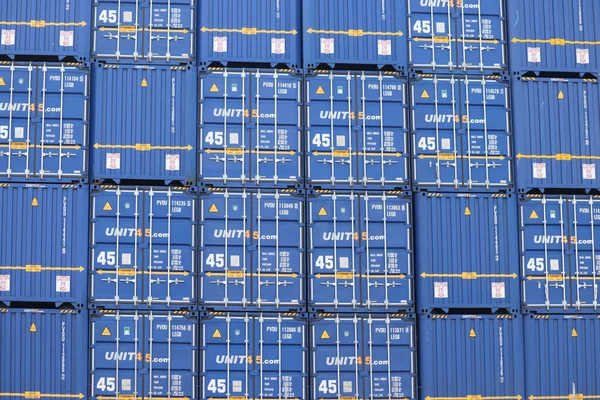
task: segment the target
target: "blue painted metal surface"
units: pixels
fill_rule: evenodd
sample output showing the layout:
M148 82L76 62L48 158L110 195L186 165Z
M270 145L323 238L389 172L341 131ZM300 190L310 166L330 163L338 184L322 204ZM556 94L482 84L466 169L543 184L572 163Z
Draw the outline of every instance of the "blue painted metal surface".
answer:
M515 73L527 71L566 72L592 73L597 74L600 69L600 49L598 45L600 38L600 28L597 23L600 18L600 4L593 0L507 0L508 24L509 37L511 42L509 47L510 63L511 70Z
M596 313L600 310L600 300L598 296L598 286L600 282L600 196L548 195L544 196L530 195L520 199L520 235L523 301L523 309L530 312L555 313L581 312Z
M520 304L517 229L517 202L515 196L500 194L461 194L417 193L415 197L415 246L417 285L417 304L420 312L427 312L435 308L447 309L458 308L507 309L512 312L518 312Z
M87 281L88 260L85 248L88 241L88 187L71 185L43 185L9 184L1 183L0 188L0 227L0 302L8 304L23 301L61 304L67 303L77 307L84 307L87 299Z
M330 1L312 0L304 0L302 4L303 18L303 58L304 68L313 70L323 67L347 68L351 66L361 69L389 67L402 72L406 71L406 54L407 50L406 33L406 5L404 1L388 0L334 0Z
M1 30L0 53L13 58L18 57L31 59L38 56L50 57L55 60L64 60L82 62L89 59L90 47L90 27L91 5L89 1L64 0L31 0L29 1L4 1L0 10L0 21L3 21Z
M598 315L564 315L556 316L540 315L525 317L524 328L525 346L527 353L525 360L525 371L526 383L525 390L526 398L547 398L551 396L561 396L577 398L590 398L598 396L600 392L600 374L597 338L600 333L600 320Z
M383 312L393 312L412 308L414 304L413 279L412 199L397 193L375 192L338 192L325 193L308 200L308 253L310 306L315 310L350 312L356 311Z
M2 308L0 312L0 363L3 367L0 371L0 392L5 397L10 399L27 398L73 398L80 399L87 398L87 342L88 338L87 311L77 310L8 309Z
M94 64L92 91L92 116L94 120L92 130L92 177L94 181L112 180L118 183L123 180L150 180L162 182L176 181L191 185L195 183L196 157L196 125L197 85L195 68L187 67L145 66Z
M199 6L199 26L198 55L200 70L215 65L256 65L285 66L289 68L299 68L301 64L301 0L201 0Z
M517 181L518 192L527 192L532 190L557 189L569 190L578 189L597 189L599 185L600 161L600 89L596 79L525 78L513 81L514 122Z
M524 396L523 324L520 315L421 315L419 319L419 363L420 367L419 399L482 397L520 398Z
M376 73L330 72L307 77L305 82L307 159L306 182L317 187L342 189L347 188L390 189L409 189L408 100L406 80L397 74Z
M234 398L292 399L304 400L309 398L307 391L308 339L307 317L301 314L221 313L201 315L201 368L200 398L204 400L229 397Z
M312 399L327 399L353 398L362 399L372 398L385 399L417 399L416 366L416 328L413 315L391 314L378 316L371 314L324 314L311 319L311 361Z
M199 184L227 185L229 187L275 187L303 184L302 163L302 76L280 71L224 69L200 75L199 134L200 138L198 172Z
M196 313L144 311L118 311L109 313L99 313L95 312L90 315L90 331L91 335L90 350L90 399L101 399L127 396L197 400L198 324L198 317Z
M456 191L460 190L489 191L509 190L513 184L511 115L508 83L493 76L466 77L462 76L432 76L411 82L411 96L413 171L413 186L440 191Z
M7 180L30 181L68 182L86 180L88 171L89 71L86 67L55 63L11 63L0 66L0 177Z
M166 64L180 64L193 62L195 58L196 20L196 0L154 0L150 1L128 0L93 0L92 57L98 60L129 63L136 62Z
M207 309L232 310L303 310L305 306L304 262L305 256L305 234L304 196L292 190L213 189L200 197L200 304Z
M507 69L507 38L505 24L505 0L463 0L454 2L443 0L408 0L408 25L409 65L413 71L440 73L474 73L499 72Z
M90 300L92 305L107 308L133 308L174 309L195 307L197 301L196 288L197 198L195 191L160 187L141 188L135 187L99 187L92 191L91 202L92 215L91 234L92 240L90 252L91 262Z

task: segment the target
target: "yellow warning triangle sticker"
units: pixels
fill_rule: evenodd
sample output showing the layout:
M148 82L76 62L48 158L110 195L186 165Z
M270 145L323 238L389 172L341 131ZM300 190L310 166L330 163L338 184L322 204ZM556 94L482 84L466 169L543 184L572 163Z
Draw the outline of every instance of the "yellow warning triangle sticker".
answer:
M37 198L34 197L31 203L31 206L36 207L39 205Z
M563 91L561 91L563 90L559 91L558 95L558 99L562 99L561 100L565 98Z
M215 329L214 334L213 332L212 338L222 338L222 335L219 329L217 329L219 328Z
M0 77L0 86L6 86L6 83L2 77Z
M474 338L477 336L474 329L471 329L469 335L469 337Z
M331 338L327 331L325 330L323 330L323 332L320 338L323 339L329 339Z
M578 337L578 334L575 328L572 329L571 337Z
M148 83L146 79L144 78L143 78L141 83L141 87L147 87L148 85Z
M538 219L539 217L535 210L534 209L530 215L530 219Z
M424 90L422 93L421 98L428 99L430 98L430 96L428 92L426 91L428 90Z
M324 207L321 207L320 212L319 210L318 216L326 216L328 215Z
M316 94L321 95L325 94L325 92L322 86L319 86L316 91Z
M472 214L470 209L467 205L467 207L465 207L464 215L467 216L471 216L471 214Z
M35 324L35 323L32 322L31 326L30 327L29 332L35 333L36 331L37 333L37 328Z
M104 206L103 209L103 211L112 211L113 209L109 202L107 201Z
M101 336L111 336L111 333L109 329L107 328L109 327L104 327L103 331L101 332Z
M213 203L209 210L210 213L218 213L218 209L216 205L216 204Z
M219 92L219 89L217 85L213 83L213 84L210 89L210 92Z

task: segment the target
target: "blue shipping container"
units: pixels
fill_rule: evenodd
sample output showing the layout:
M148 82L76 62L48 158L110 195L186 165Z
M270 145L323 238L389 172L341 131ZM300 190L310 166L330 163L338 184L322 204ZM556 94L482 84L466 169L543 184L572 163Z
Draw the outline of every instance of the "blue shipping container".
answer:
M417 304L420 312L429 312L435 308L447 309L456 308L461 309L466 308L507 309L512 312L518 312L520 305L517 229L517 202L515 196L500 194L461 194L417 193L415 197L416 264L417 286Z
M106 313L91 313L90 318L90 331L91 341L89 346L91 367L90 373L91 389L90 398L99 400L116 397L197 400L196 390L198 371L198 317L196 313L143 311L114 311ZM82 371L87 372L86 368L80 365ZM88 381L85 376L83 382Z
M87 346L88 338L87 311L77 310L7 309L2 308L0 312L0 366L0 392L6 399L18 399L22 398L37 399L57 398L62 399L80 399L87 398L88 391Z
M92 190L91 201L92 214L91 227L92 242L90 247L91 267L90 300L93 306L112 308L151 307L155 309L167 309L189 308L195 306L197 301L196 290L197 196L194 190L154 187L147 188L129 187L103 188Z
M312 399L413 399L417 399L416 368L416 331L415 320L411 315L395 314L384 315L346 314L326 314L310 319L311 331L311 363Z
M598 73L600 69L600 50L597 45L600 40L600 27L597 23L600 19L600 4L594 0L507 0L508 26L511 41L509 54L511 70L516 74L527 71Z
M520 227L523 304L525 310L535 312L598 312L600 308L600 300L598 296L598 286L600 282L600 218L600 196L549 195L545 196L530 195L520 199Z
M419 362L420 368L419 395L420 399L446 399L489 398L516 399L523 398L524 394L523 324L520 315L421 315L419 319Z
M375 73L330 72L307 77L305 93L306 105L306 142L307 154L306 183L319 187L330 188L409 189L408 105L407 82L397 74Z
M296 69L301 67L301 0L200 0L198 55L200 69L205 70L212 65L224 66L228 64L255 64L286 67Z
M31 58L43 56L63 60L82 62L89 59L90 47L90 27L91 5L89 1L62 0L40 0L16 1L4 0L0 9L0 21L2 21L0 48L0 54L6 55L12 58L22 56Z
M413 161L413 185L438 191L455 191L459 190L490 191L509 190L513 184L511 116L508 82L496 79L497 77L434 76L411 82L412 143Z
M200 398L204 400L224 398L237 399L289 399L304 400L309 398L307 392L308 338L307 319L304 315L284 314L213 313L201 316L201 393Z
M92 176L95 181L112 180L116 182L123 180L136 180L175 181L190 185L195 184L196 158L196 118L197 92L196 69L189 67L170 67L94 64L92 91L93 140L92 159Z
M408 0L409 48L409 65L413 71L441 73L455 72L468 73L500 72L507 69L507 44L505 22L504 0L462 0L458 1L438 0Z
M600 172L600 94L600 89L596 79L525 78L513 81L515 147L517 179L517 187L520 192L525 192L535 189L596 189L600 186L597 176Z
M263 186L267 187L288 186L303 183L302 172L302 77L297 75L279 71L223 69L200 75L199 134L200 138L198 172L199 184L227 185L229 187Z
M81 181L87 178L88 163L89 81L89 70L81 65L76 67L69 64L23 63L0 64L0 177L4 179L17 180L61 182Z
M1 183L0 188L0 287L0 302L10 305L11 302L35 302L54 303L58 306L65 303L78 307L84 307L87 299L87 278L88 262L86 246L88 239L88 187L71 185L41 185L9 184Z
M130 62L185 63L193 62L195 58L196 14L196 0L154 0L150 1L130 0L93 0L92 57L101 60L108 60L112 62Z
M406 16L406 2L395 0L304 0L302 4L303 30L303 50L304 68L314 70L322 67L343 68L364 66L380 68L387 67L403 72L407 70Z
M600 315L562 315L558 316L538 315L525 317L524 328L525 346L527 353L525 360L525 375L526 379L525 394L527 399L547 399L551 397L559 397L579 399L588 399L597 397L600 392L600 367L598 355L600 351L597 340L600 334Z
M413 280L412 206L411 198L392 193L378 192L341 192L337 191L309 199L308 223L310 304L315 310L389 312L411 309L414 303Z
M238 310L260 309L273 311L290 309L301 310L305 307L304 265L305 255L305 233L304 196L290 190L257 190L215 189L200 197L200 248L201 252L200 269L200 304L207 308Z

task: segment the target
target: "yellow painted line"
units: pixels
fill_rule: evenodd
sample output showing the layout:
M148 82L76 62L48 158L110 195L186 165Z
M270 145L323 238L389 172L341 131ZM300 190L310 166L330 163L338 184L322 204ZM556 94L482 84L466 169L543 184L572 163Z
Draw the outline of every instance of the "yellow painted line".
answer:
M241 271L228 271L227 273L223 272L224 273L218 272L207 272L205 275L209 277L224 277L226 276L230 278L240 278L244 276L253 276L258 277L259 275L262 277L286 277L297 278L299 274L293 273L282 273L278 274L272 273L245 273L245 274Z
M560 46L571 45L600 45L600 41L585 41L569 40L561 38L541 39L523 39L513 38L512 41L514 43L525 43L544 44L548 44Z
M77 394L49 394L37 392L26 392L22 393L0 393L0 397L22 397L26 399L54 398L74 398L81 399L85 396L81 393Z
M373 32L365 31L361 29L347 30L337 31L339 30L317 30L310 28L306 31L311 34L315 33L316 34L344 35L346 35L353 37L372 36L398 36L400 37L404 35L402 31L394 32Z
M190 145L186 146L153 146L149 144L122 145L106 145L97 143L92 146L96 149L131 149L139 151L162 150L186 150L190 151L194 148Z
M471 395L464 397L432 397L428 396L424 399L429 400L521 400L522 396L519 395L515 396L490 396Z
M517 154L516 159L554 159L558 161L570 161L574 159L578 159L585 160L589 159L592 160L600 160L600 156L589 156L585 155L583 156L567 154L543 155L533 155Z
M365 279L369 279L384 278L387 276L383 274L373 274L369 275L363 274L362 275L357 273L354 274L350 272L338 272L337 274L333 273L329 274L322 274L320 273L315 275L316 278L333 278L344 279L360 278ZM403 274L390 274L386 277L391 279L396 278L403 279L407 276Z
M28 26L36 28L41 28L51 26L66 26L83 27L87 25L86 21L76 22L50 22L42 20L31 20L29 21L0 21L0 25L13 25Z
M239 33L248 35L265 34L278 34L297 35L298 32L295 30L266 30L254 28L244 28L238 29L230 28L232 29L222 28L212 28L202 27L201 30L203 32L230 33Z
M167 271L134 271L133 269L125 268L119 268L119 276L126 276L143 275L141 274L150 275L173 275L188 276L190 273L186 271L171 271L170 273ZM110 275L114 275L118 272L115 270L104 270L100 269L95 271L97 274L101 275L105 274Z
M101 27L97 29L100 31L117 31L126 33L129 32L142 31L161 32L184 33L189 33L189 29L178 29L156 28L151 29L149 28L137 28L137 29L133 26L122 26L120 27Z
M456 155L449 153L442 153L438 155L426 155L422 154L417 157L420 159L436 159L438 158L442 160L468 159L487 159L500 160L504 160L507 158L504 156L498 156L472 155L471 156L465 155Z
M35 265L31 265L19 266L0 266L0 270L23 270L27 272L32 272L53 271L74 271L83 272L84 270L83 266L77 267L43 267L40 265Z
M481 274L473 272L465 272L457 274L431 274L423 272L423 273L419 275L423 278L459 278L467 280L473 279L484 278L508 278L515 279L519 276L515 273L511 274Z
M279 151L269 150L244 150L237 148L230 148L226 149L207 149L203 151L209 154L216 153L220 154L225 153L232 155L237 155L245 153L264 154L271 154L294 155L297 153L292 150L283 150Z
M413 41L418 42L424 42L445 43L449 43L450 39L446 36L435 36L432 38L423 38L419 37L413 38ZM481 43L498 44L501 42L497 39L481 39L483 40L475 39L464 39L454 38L450 41L454 42L473 43Z
M564 277L560 274L550 274L547 276L528 276L526 279L530 281L535 280L561 281L564 280L596 280L594 279L600 280L600 276L592 277L594 276L564 276Z
M533 395L528 397L529 400L551 400L568 399L572 400L591 399L600 399L600 395L596 395L570 394L571 395L559 396L533 396Z
M333 152L315 151L310 154L317 156L349 157L358 155L359 156L372 156L397 157L401 157L403 153L397 152L390 153L366 152L362 152L352 153L347 150L334 150Z
M35 147L39 148L60 149L60 148L65 149L73 149L77 150L81 149L81 145L51 145L31 144L27 145L26 143L22 142L13 142L10 144L0 144L0 148L7 148L10 146L11 149L26 149L27 147L31 148L35 148Z
M154 396L150 397L146 397L147 399L160 400L190 400L189 397L178 397L174 396L168 397L159 397ZM134 397L134 395L128 395L120 394L118 398L120 400L141 400L144 398L140 397ZM117 400L117 396L97 396L96 399L99 400Z

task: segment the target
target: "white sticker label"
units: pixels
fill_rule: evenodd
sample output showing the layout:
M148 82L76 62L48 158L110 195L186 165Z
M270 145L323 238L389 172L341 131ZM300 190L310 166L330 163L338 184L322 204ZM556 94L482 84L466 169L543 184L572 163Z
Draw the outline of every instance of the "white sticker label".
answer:
M437 22L435 25L436 33L438 34L442 34L446 33L446 27L445 22Z
M533 163L533 178L538 179L545 179L546 177L546 164L544 163Z
M320 42L320 46L321 54L334 54L335 50L334 45L334 39L332 38L321 38Z
M447 138L443 138L441 141L441 144L442 150L450 150L451 148L451 140Z
M239 133L230 133L229 136L230 143L231 145L235 145L239 144Z
M353 382L351 381L345 380L347 381L343 381L343 393L353 393Z
M24 139L24 132L25 132L23 127L15 127L14 132L14 137L17 139Z
M70 276L56 276L56 292L63 293L69 293L70 291L70 280L71 280Z
M281 38L283 39L272 38L271 43L271 53L274 54L285 54L285 39Z
M506 295L505 290L505 283L503 282L492 282L491 285L492 294L492 298L497 299L504 299Z
M74 41L74 32L72 31L60 31L60 38L59 45L62 47L73 47Z
M10 275L0 275L0 292L6 292L10 291Z
M339 268L342 269L348 269L349 267L349 258L347 257L340 257L339 262Z
M121 265L131 265L132 261L132 254L130 253L123 253L121 257Z
M541 52L540 48L536 47L528 47L527 50L527 58L529 63L540 63L541 61Z
M129 379L123 378L125 379L121 379L121 391L131 391L131 379Z
M239 267L240 265L240 256L238 255L232 255L230 258L230 267Z
M2 30L2 35L1 44L3 45L10 46L15 44L15 30Z
M341 147L345 147L346 145L346 139L344 135L340 135L336 136L336 146Z
M227 37L216 37L216 35L213 39L213 52L218 53L223 53L227 52Z
M590 62L589 50L587 49L576 49L577 64L589 64Z
M107 153L106 156L106 168L109 169L120 169L120 154L118 153Z
M180 167L180 156L177 154L170 154L172 155L167 154L166 157L166 164L165 169L168 171L179 171Z
M437 298L448 298L448 283L446 282L434 282L434 297Z
M550 262L550 269L553 271L559 271L560 267L560 264L558 259L551 259Z
M232 391L235 393L241 393L243 389L243 385L241 380L233 380L232 383Z
M388 56L392 54L391 44L391 40L378 40L378 55Z
M133 21L133 12L131 11L124 11L123 14L123 22L128 23L134 22Z
M591 180L595 180L596 178L596 172L595 165L593 164L584 164L583 163L582 168L583 179Z

